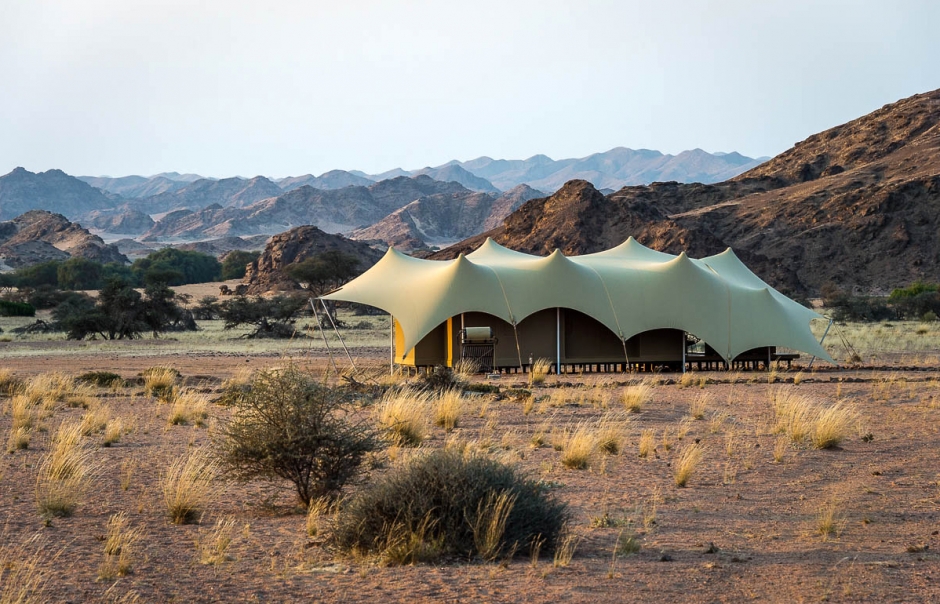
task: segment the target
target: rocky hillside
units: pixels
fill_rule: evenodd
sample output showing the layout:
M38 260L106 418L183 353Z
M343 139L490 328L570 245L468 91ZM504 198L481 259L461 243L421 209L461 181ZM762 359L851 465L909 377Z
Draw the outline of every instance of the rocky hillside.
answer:
M277 183L283 190L288 191L304 186L309 186L317 189L326 190L331 190L344 188L350 186L362 186L366 187L374 183L374 180L342 170L333 170L316 177L310 174L294 177L288 177L278 180Z
M249 286L249 294L260 294L272 291L287 291L299 289L298 284L287 276L284 271L285 267L318 253L335 250L358 257L360 261L359 269L364 272L382 257L383 253L364 243L350 240L338 235L329 234L313 226L301 226L275 236L269 240L262 254L254 263L250 264L244 280Z
M523 184L497 197L481 193L469 195L451 194L441 194L422 197L397 210L380 221L364 228L353 231L350 236L354 239L378 242L406 251L426 249L431 245L448 245L456 241L497 225L524 202L545 195Z
M454 162L441 167L435 168L428 167L414 172L413 175L425 175L437 180L447 182L456 182L473 191L498 195L502 192L487 180L473 174Z
M55 210L66 216L73 218L94 210L107 209L115 204L99 190L59 170L51 170L39 173L33 173L20 167L0 178L0 220L10 220L28 211L37 209L48 210Z
M141 198L175 191L186 186L187 181L173 180L165 176L147 177L133 175L116 178L80 176L76 178L96 188L123 198Z
M139 235L149 230L155 223L149 215L135 210L127 210L120 212L104 212L98 211L90 212L81 219L92 228L114 234L131 235Z
M414 200L434 195L449 195L458 200L471 197L475 194L454 182L440 182L425 176L411 177L400 177L375 183L367 187L354 186L333 190L322 190L304 186L271 198L262 200L243 208L214 205L196 211L182 210L167 214L144 236L144 240L159 240L169 238L197 238L279 233L299 225L314 225L330 233L347 232L376 222Z
M40 210L31 210L9 221L0 223L0 262L10 268L17 268L51 260L64 260L74 256L86 258L104 263L111 262L127 263L127 259L114 245L106 245L100 237L93 235L77 223L71 222L62 215Z
M730 245L757 274L784 291L815 294L827 283L869 291L882 291L920 279L940 281L940 90L899 101L863 117L811 137L763 165L732 179L715 185L666 183L624 188L605 197L584 181L570 182L550 198L530 200L495 229L440 252L438 257L452 257L477 246L487 235L512 248L535 253L546 253L557 247L568 253L587 253L607 248L632 235L649 247L675 253L686 249L692 256L710 255Z
M150 214L162 213L181 208L200 209L215 204L226 206L245 207L259 200L279 195L283 192L279 186L261 175L251 179L229 178L219 180L203 179L190 183L176 190L138 199L127 200L126 208Z

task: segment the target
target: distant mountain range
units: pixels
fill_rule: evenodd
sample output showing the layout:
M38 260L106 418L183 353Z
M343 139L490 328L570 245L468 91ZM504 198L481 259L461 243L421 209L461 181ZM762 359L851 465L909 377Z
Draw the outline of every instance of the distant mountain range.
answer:
M662 179L714 181L741 172L761 162L735 153L723 154L692 150L673 156L654 151L618 148L583 158L556 160L540 155L524 160L495 160L485 157L415 170L397 169L373 176L357 171L333 170L317 176L308 174L275 180L264 176L216 178L170 172L149 176L90 176L72 177L57 169L35 174L20 167L0 178L0 220L13 218L34 209L55 211L106 236L110 240L133 238L150 246L174 245L220 238L273 235L301 225L314 225L328 233L343 233L379 246L392 245L411 252L446 245L495 226L526 201L549 194L571 178L586 178L606 192L627 184Z

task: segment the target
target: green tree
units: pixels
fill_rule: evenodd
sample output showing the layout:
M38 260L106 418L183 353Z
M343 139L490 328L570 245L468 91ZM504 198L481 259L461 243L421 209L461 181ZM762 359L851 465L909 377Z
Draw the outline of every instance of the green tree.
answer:
M17 287L37 287L45 285L53 287L58 287L58 269L61 263L54 260L19 268L13 273L13 279Z
M246 296L238 296L221 304L219 315L225 322L224 328L229 329L242 325L255 325L255 331L246 336L252 338L269 337L278 338L291 337L295 334L294 323L297 317L307 304L307 299L299 296L278 296L268 299L260 296L253 298Z
M246 273L247 265L253 262L260 256L260 252L256 251L248 251L236 250L227 254L223 259L221 267L222 275L222 280L239 279L244 277Z
M221 265L215 257L198 252L181 250L170 248L164 248L134 262L132 266L132 270L140 282L147 284L154 283L163 283L167 285L178 285L216 281L221 278Z
M59 264L57 271L58 286L63 289L81 290L100 289L102 282L102 264L82 257L73 257Z
M314 296L318 297L340 286L358 274L357 269L360 263L356 256L336 250L331 250L314 255L299 262L287 266L285 270L287 275L304 285Z

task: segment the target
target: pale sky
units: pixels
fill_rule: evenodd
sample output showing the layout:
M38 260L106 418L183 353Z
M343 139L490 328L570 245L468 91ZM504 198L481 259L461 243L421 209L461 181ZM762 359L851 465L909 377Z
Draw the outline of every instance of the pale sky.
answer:
M677 152L698 147L712 152L735 150L750 156L775 155L811 134L849 120L901 98L940 87L940 3L935 0L801 0L625 1L476 0L472 2L386 0L283 1L0 0L0 175L20 165L35 172L57 167L75 175L147 175L164 171L194 172L211 177L316 174L336 168L377 172L399 167L411 169L482 156L517 160L542 152L556 159L582 156L620 146Z

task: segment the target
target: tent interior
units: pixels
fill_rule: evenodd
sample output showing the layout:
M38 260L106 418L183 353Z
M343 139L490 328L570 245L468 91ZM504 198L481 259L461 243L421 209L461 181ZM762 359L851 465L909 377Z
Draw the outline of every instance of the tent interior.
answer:
M400 365L419 370L428 370L436 366L452 367L461 359L471 359L484 372L528 372L535 361L541 358L551 361L553 372L566 373L644 371L683 371L687 369L718 369L730 367L744 369L766 369L776 362L790 363L799 357L798 353L777 351L775 346L759 347L740 354L729 364L715 351L700 339L681 330L670 328L655 329L639 333L624 342L603 325L586 314L571 309L559 308L539 311L520 322L516 327L497 317L479 312L469 312L450 318L436 327L413 348L403 353L404 335L399 323L394 321L394 357ZM467 337L468 328L489 328L491 337L480 340Z

